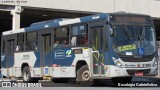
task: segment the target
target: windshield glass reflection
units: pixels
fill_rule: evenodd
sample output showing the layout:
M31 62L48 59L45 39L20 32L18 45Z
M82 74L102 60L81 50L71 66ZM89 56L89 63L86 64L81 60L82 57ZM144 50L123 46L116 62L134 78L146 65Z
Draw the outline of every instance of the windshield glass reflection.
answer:
M114 50L118 53L122 55L138 55L138 48L143 48L144 50L144 55L151 55L156 51L155 44L155 36L154 31L152 26L142 26L138 25L140 26L132 25L116 25L115 28L115 35L113 37L113 44Z

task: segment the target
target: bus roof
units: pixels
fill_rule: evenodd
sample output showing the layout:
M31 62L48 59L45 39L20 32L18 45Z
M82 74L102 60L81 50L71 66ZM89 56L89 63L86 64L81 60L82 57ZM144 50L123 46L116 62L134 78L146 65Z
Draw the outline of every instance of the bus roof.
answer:
M31 25L30 27L23 28L15 30L6 31L1 34L3 35L7 35L19 33L32 31L41 30L46 28L50 28L62 26L76 23L80 23L92 21L96 20L105 19L106 17L106 20L109 20L109 15L105 13L101 13L103 14L100 14L88 16L83 17L79 18L64 20L60 19L56 19L47 21L40 22L32 24Z

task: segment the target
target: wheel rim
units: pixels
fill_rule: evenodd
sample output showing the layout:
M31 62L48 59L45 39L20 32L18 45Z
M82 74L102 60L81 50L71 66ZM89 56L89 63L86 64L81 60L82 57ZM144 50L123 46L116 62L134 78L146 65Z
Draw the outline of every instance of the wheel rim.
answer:
M89 81L90 77L90 73L89 70L85 70L82 74L82 80L85 81Z
M24 81L28 81L29 75L27 72L24 72Z

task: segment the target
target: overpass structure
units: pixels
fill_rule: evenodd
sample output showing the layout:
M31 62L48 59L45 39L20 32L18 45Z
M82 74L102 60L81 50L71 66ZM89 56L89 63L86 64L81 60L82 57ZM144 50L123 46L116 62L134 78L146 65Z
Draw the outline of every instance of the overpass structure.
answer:
M129 0L131 1L125 0L0 0L1 1L0 3L1 5L5 5L10 6L10 5L15 6L21 6L25 8L29 8L34 9L32 8L45 9L49 9L54 11L58 10L59 11L63 11L80 12L113 12L124 11L134 13L148 14L154 17L160 17L160 13L156 11L160 10L160 0Z

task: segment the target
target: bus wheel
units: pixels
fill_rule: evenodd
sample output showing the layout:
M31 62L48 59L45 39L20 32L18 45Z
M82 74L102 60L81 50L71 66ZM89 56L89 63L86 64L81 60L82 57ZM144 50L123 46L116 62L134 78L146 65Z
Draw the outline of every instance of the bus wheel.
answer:
M28 66L25 66L23 69L23 70L22 74L23 82L29 83L30 82L37 83L39 80L35 78L36 79L31 78L31 76L30 71Z
M117 86L119 85L117 84L122 84L131 83L132 79L132 77L114 77L116 78L112 78L112 80L116 87Z
M92 86L93 85L93 81L91 80L90 73L89 69L87 65L82 66L78 71L77 69L77 76L76 83L81 85L82 86Z

